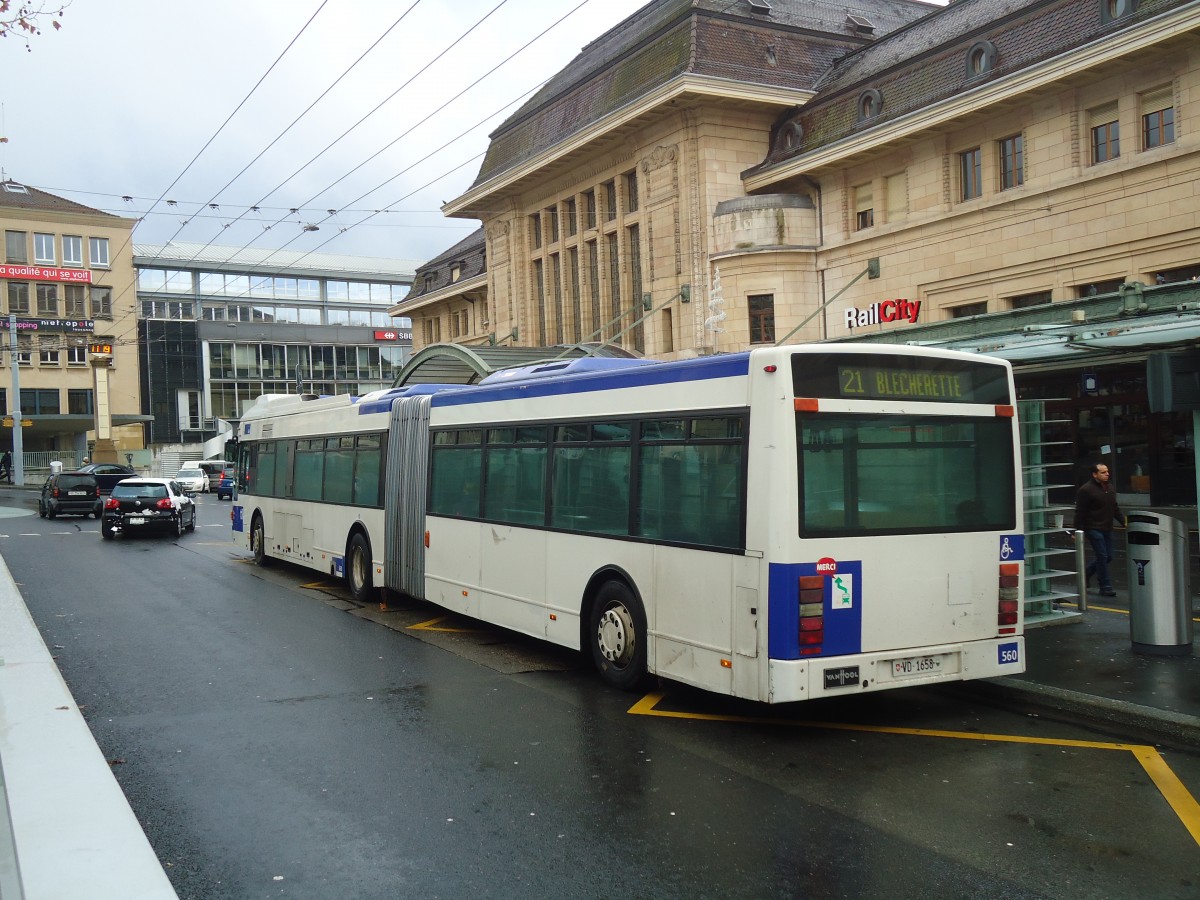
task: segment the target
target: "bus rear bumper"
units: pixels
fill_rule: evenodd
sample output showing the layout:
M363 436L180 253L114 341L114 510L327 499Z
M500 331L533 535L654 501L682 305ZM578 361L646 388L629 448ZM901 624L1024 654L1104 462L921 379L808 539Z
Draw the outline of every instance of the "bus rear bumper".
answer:
M851 656L791 660L771 659L769 663L769 703L781 703L914 686L1019 674L1025 670L1025 646L1023 636L1017 635L967 643L939 645L912 650L898 650L856 654Z

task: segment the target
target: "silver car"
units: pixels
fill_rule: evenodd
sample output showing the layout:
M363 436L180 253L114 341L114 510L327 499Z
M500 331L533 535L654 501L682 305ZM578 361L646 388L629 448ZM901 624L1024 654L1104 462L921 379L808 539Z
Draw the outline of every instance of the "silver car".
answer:
M192 493L205 492L209 491L209 481L207 473L199 468L186 468L180 470L174 479L184 491Z

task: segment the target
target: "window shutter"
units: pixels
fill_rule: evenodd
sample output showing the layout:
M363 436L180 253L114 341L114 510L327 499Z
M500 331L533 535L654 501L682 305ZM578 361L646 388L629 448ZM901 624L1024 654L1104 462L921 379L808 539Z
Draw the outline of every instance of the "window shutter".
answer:
M1147 115L1173 107L1174 103L1172 86L1168 85L1144 93L1141 100L1142 114Z
M1094 128L1109 123L1118 119L1118 105L1116 101L1109 103L1091 110L1089 112L1090 127Z

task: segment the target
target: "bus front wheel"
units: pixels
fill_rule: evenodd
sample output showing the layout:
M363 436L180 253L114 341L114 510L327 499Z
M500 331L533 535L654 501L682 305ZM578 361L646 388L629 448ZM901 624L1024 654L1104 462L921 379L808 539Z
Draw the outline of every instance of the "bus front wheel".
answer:
M372 583L372 558L369 540L361 533L355 533L349 543L346 562L346 577L350 591L355 601L365 604L374 601L375 589Z
M601 587L591 611L589 634L593 661L602 678L611 685L623 690L635 690L645 682L647 673L646 620L640 601L628 586L618 581L609 581Z
M268 567L270 559L266 552L265 543L265 531L261 515L256 515L253 520L251 528L250 540L253 557L256 565L262 567Z

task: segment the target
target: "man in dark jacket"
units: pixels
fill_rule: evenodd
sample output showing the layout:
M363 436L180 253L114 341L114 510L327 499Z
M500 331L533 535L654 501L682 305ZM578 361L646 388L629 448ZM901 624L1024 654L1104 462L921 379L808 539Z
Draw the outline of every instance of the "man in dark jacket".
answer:
M1116 494L1109 482L1110 475L1106 464L1098 463L1092 467L1090 478L1078 489L1074 523L1074 528L1084 532L1093 549L1094 559L1086 566L1086 576L1089 581L1094 573L1098 575L1100 594L1104 596L1115 596L1108 564L1113 560L1113 523L1123 523L1123 517L1118 506Z

